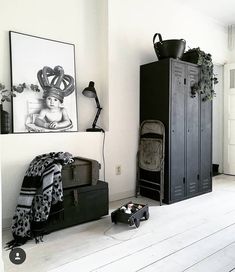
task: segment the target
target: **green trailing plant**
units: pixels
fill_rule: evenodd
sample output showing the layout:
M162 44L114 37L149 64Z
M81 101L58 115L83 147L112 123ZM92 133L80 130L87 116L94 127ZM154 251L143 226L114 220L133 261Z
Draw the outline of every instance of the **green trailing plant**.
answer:
M184 55L183 60L185 60L199 65L201 69L200 70L200 78L199 82L194 84L191 88L191 97L195 97L197 93L204 94L202 100L204 101L213 99L216 95L215 91L214 90L214 84L218 84L218 80L217 78L213 72L213 64L211 54L203 52L198 46L197 48L189 49Z
M39 86L34 84L26 85L26 83L23 83L16 86L17 85L13 85L11 89L6 89L5 85L1 83L0 84L0 104L3 104L5 102L10 102L12 98L12 97L16 97L16 93L21 93L27 88L31 90L36 92L40 92Z

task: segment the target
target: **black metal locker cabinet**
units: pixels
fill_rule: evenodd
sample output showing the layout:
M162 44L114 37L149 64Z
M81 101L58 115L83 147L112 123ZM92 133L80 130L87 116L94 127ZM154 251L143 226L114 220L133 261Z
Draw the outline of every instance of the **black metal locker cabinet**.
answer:
M170 138L169 160L170 168L170 197L171 201L176 201L181 199L185 197L185 84L184 80L185 76L185 65L181 63L177 62L172 62L170 67L171 85L169 90L170 100L170 120L169 118Z
M164 202L171 203L203 193L211 191L211 164L212 166L211 157L211 101L202 101L201 95L191 96L191 88L199 79L200 68L196 65L183 61L172 59L166 59L140 66L140 122L149 119L157 119L164 123L166 132L165 137L166 141L165 152L165 189ZM148 196L148 192L144 191L143 195Z
M140 66L140 123L145 120L157 119L162 121L165 126L165 142L169 143L169 104L169 92L171 83L169 79L170 77L169 60L161 60L163 61L150 63ZM170 176L168 172L170 171L168 162L169 158L168 154L169 152L169 144L165 144L165 158L164 191L164 201L169 203L170 187ZM148 173L143 171L142 176L143 180L147 176L148 181L156 179L154 173L148 172ZM157 194L153 194L150 190L140 190L140 194L153 198L157 198Z
M186 189L186 196L193 196L199 192L199 180L200 176L199 169L200 141L199 127L200 117L200 103L199 105L200 97L197 95L192 98L191 89L194 84L198 82L199 78L199 71L198 67L187 65L186 84L186 131L185 129L186 137L186 163L185 161L186 167L186 182L187 180Z
M211 142L212 134L212 102L211 100L203 101L203 95L201 95L201 105L200 103L201 109L201 139L201 145L200 149L201 153L200 160L201 160L200 167L200 176L201 174L199 188L200 186L200 191L205 192L212 190L212 181L211 183L212 177L212 140Z

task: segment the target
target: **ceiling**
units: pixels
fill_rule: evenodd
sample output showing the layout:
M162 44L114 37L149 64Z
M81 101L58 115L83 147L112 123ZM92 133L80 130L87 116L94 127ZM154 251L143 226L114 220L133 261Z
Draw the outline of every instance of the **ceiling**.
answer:
M209 16L220 22L221 24L228 25L235 24L235 0L206 0L176 0L180 4L201 12L208 16Z

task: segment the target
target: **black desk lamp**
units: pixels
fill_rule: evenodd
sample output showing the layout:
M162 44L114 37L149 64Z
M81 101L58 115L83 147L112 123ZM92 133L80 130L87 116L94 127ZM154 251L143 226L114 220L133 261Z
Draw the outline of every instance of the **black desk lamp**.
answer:
M86 131L95 132L100 132L104 130L101 128L97 128L96 125L98 119L101 111L103 109L100 106L100 105L96 91L94 86L94 82L92 81L90 81L89 84L89 86L84 89L82 93L85 96L89 98L95 98L96 103L97 107L97 112L91 128L86 129Z

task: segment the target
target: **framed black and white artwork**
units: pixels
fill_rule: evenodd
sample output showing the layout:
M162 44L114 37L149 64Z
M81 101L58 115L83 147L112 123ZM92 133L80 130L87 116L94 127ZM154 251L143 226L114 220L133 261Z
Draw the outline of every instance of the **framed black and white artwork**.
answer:
M37 132L50 132L73 131L78 131L77 114L77 100L75 62L75 46L69 43L43 38L17 32L9 31L10 45L11 69L11 82L14 90L14 96L12 100L12 121L14 133Z

